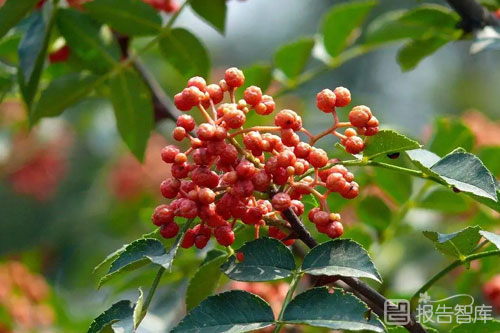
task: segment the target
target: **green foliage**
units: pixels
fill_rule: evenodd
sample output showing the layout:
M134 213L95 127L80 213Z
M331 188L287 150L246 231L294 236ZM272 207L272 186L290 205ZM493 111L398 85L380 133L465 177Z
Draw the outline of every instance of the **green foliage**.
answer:
M311 54L314 44L314 38L302 38L298 40L281 46L275 53L274 57L275 67L281 70L286 77L291 80L296 79L298 75L302 72Z
M349 40L356 28L358 28L363 22L366 16L377 3L377 1L369 0L367 1L353 1L334 6L329 11L325 16L322 28L323 40L325 48L329 55L333 57L337 56L349 45Z
M133 316L133 325L134 329L137 328L143 318L144 314L143 313L144 297L143 292L141 288L139 288L139 296L137 302L134 307Z
M372 159L378 156L420 148L421 146L418 142L411 139L392 130L381 130L374 136L369 137L366 139L365 148L363 152L363 155L365 158Z
M493 244L500 250L500 235L486 231L482 231L479 231L480 235L481 235L486 239Z
M187 30L182 28L177 28L169 31L160 41L159 46L166 60L181 74L187 79L195 75L207 78L210 67L210 62L208 54L202 43L198 40L196 36Z
M455 326L449 333L475 333L492 332L496 332L500 331L500 321L493 319L494 320L489 320L485 322L479 320L475 322L471 323L465 323Z
M114 29L119 32L126 35L135 36L153 35L158 33L161 29L161 18L156 10L141 0L95 0L84 4L85 9L89 12L89 14L98 20L109 25Z
M203 301L200 305L191 310L182 321L182 322L171 331L172 333L185 332L211 333L218 332L246 332L267 327L273 324L274 320L274 316L271 307L261 298L253 294L243 291L235 290L209 297Z
M433 138L430 144L430 150L440 156L444 156L452 151L457 147L461 147L468 151L472 150L475 140L472 132L460 119L438 118L434 126L434 133Z
M476 249L478 243L481 238L479 232L481 228L477 226L472 227L468 227L457 232L449 234L444 234L431 231L424 231L423 234L433 242L437 250L446 255L461 259L470 254Z
M158 257L164 255L166 251L164 246L159 240L152 238L142 238L144 239L139 239L127 245L123 251L119 253L113 261L106 275L102 277L99 283L99 287L101 286L113 277L127 270L136 269L145 265L151 260L151 257Z
M396 203L402 204L409 200L412 193L413 181L410 176L400 173L393 172L393 171L380 168L376 168L374 171L374 177L376 185L383 189Z
M434 210L441 211L447 213L454 213L454 214L463 212L468 209L468 203L466 199L462 196L458 195L452 191L448 189L440 188L436 188L431 192L426 195L419 203L419 207Z
M355 331L364 330L378 332L385 332L385 327L374 314L369 321L364 317L364 313L368 310L362 302L350 293L344 293L339 289L335 289L334 293L329 293L328 288L323 287L321 288L314 288L298 295L289 303L285 309L283 319L286 323L305 324L318 327L324 327L336 330L350 330Z
M119 58L119 53L117 45L113 43L109 45L105 43L100 33L101 26L90 18L87 14L73 9L60 9L58 13L56 21L58 29L68 45L71 49L73 54L83 63L85 67L99 74L105 73L115 66Z
M224 273L231 279L241 281L268 281L286 278L290 276L295 269L295 263L293 255L287 247L281 242L272 238L261 238L247 243L237 251L243 253L244 259L242 262L238 262L235 256L231 256L227 262L221 268Z
M111 101L114 109L118 129L120 134L130 150L139 160L143 159L145 150L150 132L154 125L152 98L150 91L136 72L132 70L125 70L118 73L115 77L110 80Z
M500 176L500 147L494 146L487 146L489 147L484 147L479 150L477 154L478 157L484 164L492 173L492 174L496 176Z
M123 300L114 304L95 319L91 324L87 332L88 333L98 333L102 332L114 324L117 324L121 326L128 323L132 318L134 310L134 304L129 301Z
M186 293L186 308L188 311L199 305L204 299L213 294L216 290L220 281L221 273L220 266L226 261L227 257L226 253L215 252L216 257L210 259L208 254L205 260L197 270L194 276L190 279Z
M59 115L67 108L76 103L86 96L93 87L97 79L97 76L89 74L77 73L66 74L51 81L48 87L42 91L40 98L30 114L30 123L34 124L44 117L54 117Z
M374 196L367 196L360 201L356 208L356 213L363 223L367 224L373 227L378 230L384 230L390 224L392 215L391 211L384 201L378 197Z
M14 26L37 4L38 0L17 0L15 1L8 1L0 7L0 38L4 37L5 34Z
M426 57L434 53L443 46L449 42L449 39L438 36L426 38L411 41L402 47L399 51L397 56L397 60L400 66L403 71L408 71L413 69Z
M191 0L190 3L191 8L202 18L210 24L218 31L222 34L225 34L226 17L227 7L225 0L213 0L209 1L203 0Z
M354 241L347 239L337 239L319 245L312 249L305 257L302 266L302 271L312 275L324 275L333 276L335 275L357 277L366 277L381 282L382 280L366 250L359 244Z

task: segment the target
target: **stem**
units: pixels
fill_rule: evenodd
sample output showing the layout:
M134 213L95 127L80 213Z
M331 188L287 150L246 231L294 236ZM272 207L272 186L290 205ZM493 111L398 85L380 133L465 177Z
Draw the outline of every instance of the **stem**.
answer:
M138 327L142 320L145 316L148 310L150 304L152 300L160 281L162 276L165 271L165 269L162 265L158 271L152 284L150 289L149 290L143 305L143 308L141 312L141 316L140 320L138 320L136 329Z
M274 333L278 333L281 329L283 324L281 323L280 323L283 319L284 312L287 306L291 300L300 279L303 274L304 273L296 272L293 275L291 283L283 304L278 317L277 322L278 322L274 330Z
M413 310L416 305L417 300L420 294L426 292L435 283L444 276L455 268L465 263L482 258L496 255L500 255L500 250L492 250L466 256L463 260L457 260L453 262L442 270L436 274L426 283L418 290L414 294L411 299L410 303Z
M232 138L238 135L253 131L263 132L267 132L280 131L281 129L280 127L274 126L256 126L252 127L241 129L232 133L227 137Z

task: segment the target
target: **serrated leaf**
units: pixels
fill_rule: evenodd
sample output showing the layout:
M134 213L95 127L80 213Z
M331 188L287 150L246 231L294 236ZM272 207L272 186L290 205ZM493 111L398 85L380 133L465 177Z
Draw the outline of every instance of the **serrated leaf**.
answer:
M97 79L97 77L93 75L87 75L80 73L73 73L61 76L52 80L47 88L43 90L40 98L30 114L30 123L33 125L39 120L44 117L54 117L59 115L67 108L78 102L87 95L92 89Z
M424 149L416 149L414 150L410 150L406 151L406 153L412 163L418 168L425 173L429 175L437 175L429 169L441 159L439 156L432 152Z
M382 230L386 228L390 224L392 215L391 211L384 201L378 197L371 195L362 199L356 207L356 212L358 216L362 222L375 228L378 230Z
M99 287L100 287L111 278L128 269L136 269L145 265L151 260L150 257L156 257L164 255L166 251L164 245L159 240L152 238L146 238L142 239L139 239L127 245L124 251L118 254L112 263L110 268L105 276L102 277L99 283Z
M231 332L231 333L246 332L267 327L273 324L274 320L274 316L271 307L261 298L253 294L244 291L236 290L231 291L212 296L204 300L201 304L190 311L184 318L181 323L170 332L175 333L188 333L186 332L208 333Z
M500 235L486 231L481 230L479 233L490 242L493 244L500 250Z
M18 0L14 1L6 1L0 8L0 39L14 26L37 4L39 0Z
M143 318L143 314L142 313L143 309L144 297L143 292L141 288L139 288L139 296L134 308L133 315L133 325L134 329L136 329Z
M162 52L167 61L181 74L186 78L189 78L193 76L201 76L207 78L210 67L210 63L208 54L204 46L197 38L197 37L187 30L181 28L177 28L171 30L165 37L161 39L159 45Z
M224 273L231 279L241 281L268 281L286 278L290 276L295 269L295 263L294 258L291 252L282 242L272 238L261 238L247 243L237 251L243 253L244 257L243 262L237 262L235 255L231 256L225 264L221 268Z
M151 6L140 0L94 0L83 5L90 15L102 22L107 24L117 31L129 36L144 36L157 34L161 29L161 18L157 11Z
M285 323L294 324L304 324L319 327L324 327L336 330L343 330L356 331L365 330L377 332L385 332L385 328L381 321L373 314L370 320L365 319L364 315L368 308L358 299L350 293L345 294L339 289L335 289L333 293L329 293L328 288L322 287L311 289L296 296L287 306L284 312L283 319Z
M456 26L459 20L459 16L448 8L442 6L425 4L416 8L405 11L401 10L392 11L380 16L371 22L366 30L365 44L377 44L390 42L405 39L419 39L425 36L452 36L457 31Z
M410 41L399 50L397 55L397 59L398 63L403 71L408 71L413 69L426 57L434 53L443 46L447 44L452 39L449 39L437 36L438 37L432 37L415 40Z
M56 10L50 2L43 6L43 11L38 11L32 14L33 18L30 23L25 34L18 47L19 63L19 83L23 97L29 109L30 109L36 94L43 69L50 35L54 22L53 16Z
M275 67L281 71L287 78L293 80L302 72L310 56L315 43L313 37L303 38L286 44L279 47L274 56Z
M150 133L154 126L154 122L152 98L150 91L136 72L132 70L123 70L110 80L110 85L111 99L117 123L118 130L122 138L130 150L139 160L143 159L147 143Z
M475 322L469 323L464 323L456 326L451 329L450 333L483 333L487 332L489 333L500 332L500 321L494 319L483 321L479 319Z
M430 150L440 156L443 156L449 153L458 147L461 147L468 151L469 151L473 148L475 139L471 130L459 119L438 118L434 125L434 134L430 146Z
M325 16L322 27L323 41L326 50L330 56L334 57L338 55L344 50L348 43L349 38L354 30L360 26L369 12L378 2L370 0L368 1L353 1L333 6L331 8Z
M421 146L418 142L392 130L381 130L375 135L367 138L365 142L365 147L363 152L364 158L372 159L378 156L420 148Z
M474 155L460 150L456 150L447 155L431 167L430 170L438 175L449 184L461 191L490 199L496 202L498 201L496 187L496 181L489 171L479 159Z
M99 333L108 328L113 324L131 319L133 315L134 304L131 302L126 300L122 300L114 304L95 319L91 324L87 332L88 333Z
M227 255L223 253L202 264L197 270L193 277L190 279L186 293L186 308L188 311L199 305L206 297L213 295L217 288L222 273L220 267L227 259Z
M458 195L452 191L448 189L438 188L429 193L418 203L419 207L427 209L435 210L453 214L460 213L466 211L469 207L468 203L463 196Z
M454 257L458 259L462 259L466 256L474 251L481 237L479 232L481 229L480 226L468 227L454 233L444 234L432 231L423 231L424 236L433 241L437 250L446 255Z
M223 35L225 32L226 19L226 15L227 9L226 0L213 0L209 1L203 0L191 0L190 3L191 8L202 18L210 24Z
M66 41L67 45L71 48L72 54L76 55L86 67L97 73L104 73L111 69L117 62L119 58L119 51L116 44L106 45L100 35L100 25L91 19L89 15L77 10L71 9L60 9L58 13L56 22L59 30Z
M382 280L371 259L366 251L361 245L354 241L349 239L339 239L326 242L315 247L305 256L301 270L312 275L326 275L331 276L336 275L352 277L366 277L381 282Z

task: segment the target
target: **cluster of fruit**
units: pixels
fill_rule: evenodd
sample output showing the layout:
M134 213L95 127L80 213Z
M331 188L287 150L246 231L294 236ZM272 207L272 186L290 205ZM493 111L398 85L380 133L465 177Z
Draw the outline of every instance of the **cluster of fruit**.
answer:
M235 237L233 229L237 220L255 227L257 238L261 226L269 225L269 236L279 239L288 245L294 241L289 224L282 213L290 208L298 217L304 214L304 206L301 200L302 196L311 194L317 197L320 206L308 212L309 219L316 225L318 231L326 234L332 238L342 236L343 229L339 214L329 212L326 199L330 193L336 192L345 198L352 199L358 195L359 187L352 174L336 159L329 159L325 151L314 146L319 139L329 134L337 136L348 153L359 154L364 149L364 140L358 135L371 136L378 132L378 121L367 106L356 106L349 113L349 122L339 122L336 108L348 106L352 98L348 89L339 86L333 91L326 89L317 94L317 106L320 110L333 115L333 125L325 131L315 136L302 126L302 119L296 112L286 109L279 111L274 118L274 126L244 127L249 111L265 116L275 112L275 102L271 96L264 95L259 87L250 86L245 89L242 100L236 101L235 90L243 85L245 78L243 72L236 68L229 68L220 83L207 85L202 77L194 77L189 80L185 89L174 97L175 106L182 112L197 108L204 119L198 125L191 115L185 114L178 118L172 137L178 141L189 141L190 147L184 152L174 145L165 146L161 152L162 159L171 166L172 177L162 182L160 191L164 197L173 200L156 208L152 217L153 223L160 227L161 234L167 238L175 237L180 229L174 217L190 219L199 218L200 223L186 232L182 244L185 248L193 246L204 248L213 233L218 243L224 246L232 245ZM347 128L344 134L338 133L338 128ZM317 187L327 188L323 193L318 192ZM223 101L226 92L229 96L229 101ZM309 142L302 141L300 134Z

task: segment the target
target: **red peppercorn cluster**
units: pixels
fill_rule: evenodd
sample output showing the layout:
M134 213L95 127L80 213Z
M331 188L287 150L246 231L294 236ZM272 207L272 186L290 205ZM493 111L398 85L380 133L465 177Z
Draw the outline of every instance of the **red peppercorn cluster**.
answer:
M172 177L161 182L161 194L168 199L174 199L167 205L160 205L155 209L152 219L154 224L160 226L160 233L167 238L176 236L179 228L174 219L178 216L188 219L199 218L200 223L186 232L181 247L188 248L194 245L198 248L204 248L212 235L220 245L229 246L234 242L235 236L233 229L237 221L255 226L257 238L260 227L268 225L268 236L281 240L288 245L294 242L289 224L284 217L284 212L291 209L298 217L304 215L303 195L312 194L318 198L319 206L308 212L308 217L316 226L317 230L335 239L344 233L339 214L329 212L326 199L333 191L350 200L358 195L359 187L352 174L337 160L329 160L327 152L314 146L317 140L329 134L336 135L349 153L357 154L364 149L364 141L359 135L370 136L378 132L378 122L367 106L356 106L349 113L349 122L339 122L335 108L348 106L352 98L348 89L339 86L333 91L326 89L317 94L317 106L322 112L333 114L333 125L327 130L317 135L313 135L303 127L301 117L294 111L287 109L280 110L274 117L274 126L244 127L248 113L253 112L265 116L274 112L275 106L273 98L263 94L259 87L251 86L244 90L243 99L236 101L235 90L244 84L245 78L242 71L234 67L226 70L224 78L217 84L207 84L202 77L192 77L184 90L174 96L174 103L179 110L187 112L196 107L205 120L197 124L191 115L185 114L178 118L172 137L178 141L189 141L190 148L182 152L175 144L164 147L161 152L162 160L171 165ZM347 127L345 135L337 132L340 127ZM319 186L326 189L323 194L318 191ZM229 99L224 101L225 94L229 95Z

